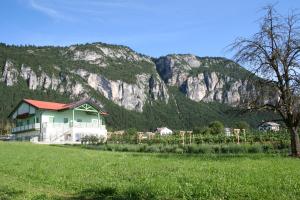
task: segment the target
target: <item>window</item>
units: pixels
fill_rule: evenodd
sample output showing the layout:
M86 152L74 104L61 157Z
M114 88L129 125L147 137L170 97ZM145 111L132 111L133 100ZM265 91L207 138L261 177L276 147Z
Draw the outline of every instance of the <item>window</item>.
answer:
M68 123L68 118L64 118L64 123Z
M49 116L49 123L54 123L54 116Z
M31 124L30 123L30 120L29 119L26 121L27 125Z
M82 119L77 119L77 122L82 122Z
M36 123L39 123L39 117L36 117Z
M94 124L98 124L98 119L92 119L92 123Z

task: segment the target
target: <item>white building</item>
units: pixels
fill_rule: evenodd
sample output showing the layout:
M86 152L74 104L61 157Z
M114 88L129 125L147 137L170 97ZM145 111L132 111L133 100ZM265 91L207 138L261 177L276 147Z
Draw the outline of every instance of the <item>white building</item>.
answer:
M162 128L157 128L156 132L160 134L161 135L168 135L173 134L173 131L169 129L166 127L160 127Z
M226 136L232 136L232 132L231 128L226 127L225 129L224 127L224 132Z
M280 130L280 124L273 122L263 122L263 123L259 125L258 129L261 131L274 131L276 132Z
M14 123L14 128L11 129L15 139L37 141L47 143L73 143L80 142L82 137L91 135L104 138L107 138L107 132L103 117L106 113L102 112L98 106L89 100L80 101L68 104L49 102L27 99L23 99L16 107L9 116Z

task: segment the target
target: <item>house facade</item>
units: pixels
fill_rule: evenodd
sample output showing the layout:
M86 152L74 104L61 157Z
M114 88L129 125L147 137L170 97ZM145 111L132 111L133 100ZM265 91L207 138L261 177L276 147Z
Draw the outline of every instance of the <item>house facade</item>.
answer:
M173 131L166 127L160 127L162 128L157 128L156 131L158 133L161 135L168 135L173 134Z
M263 122L263 123L259 125L258 129L261 131L274 131L276 132L280 130L280 124L273 122Z
M106 115L98 106L89 100L85 100L67 104L53 102L49 102L27 99L23 99L11 113L8 117L14 122L14 127L11 132L16 140L28 140L49 143L73 143L80 142L82 137L92 135L105 138L107 137L107 132L103 116Z

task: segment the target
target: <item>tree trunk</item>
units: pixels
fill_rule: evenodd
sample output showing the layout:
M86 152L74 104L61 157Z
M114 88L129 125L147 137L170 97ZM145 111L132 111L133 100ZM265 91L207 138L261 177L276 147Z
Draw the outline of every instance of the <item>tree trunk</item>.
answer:
M292 128L290 129L291 137L291 156L296 157L300 157L300 144L299 137L298 133L297 128Z

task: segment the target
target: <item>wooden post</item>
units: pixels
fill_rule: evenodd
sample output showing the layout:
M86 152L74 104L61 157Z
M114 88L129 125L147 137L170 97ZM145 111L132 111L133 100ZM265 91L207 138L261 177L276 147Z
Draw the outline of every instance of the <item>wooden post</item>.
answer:
M98 128L100 128L100 119L99 112L97 112L98 118Z
M72 115L73 113L72 123L72 127L74 127L74 120L75 116L73 115L75 115L74 110L73 108L72 113L73 111Z
M190 146L192 143L192 133L191 132L189 133L190 139Z
M180 131L179 133L182 138L182 143L184 147L185 144L185 137L184 139L185 135L183 131Z

